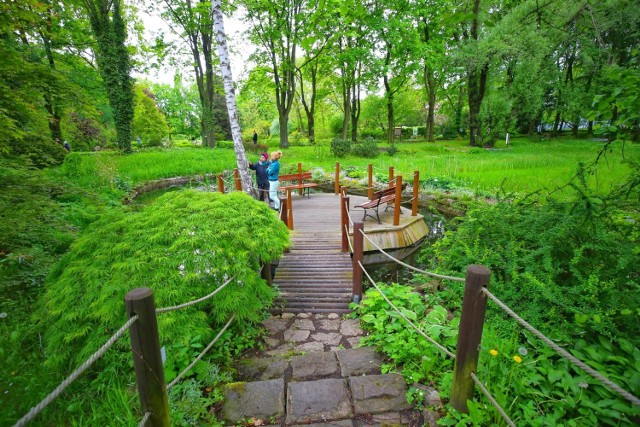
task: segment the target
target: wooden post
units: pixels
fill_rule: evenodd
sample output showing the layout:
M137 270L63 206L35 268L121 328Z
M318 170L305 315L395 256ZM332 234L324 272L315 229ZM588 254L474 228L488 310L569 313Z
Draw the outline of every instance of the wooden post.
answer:
M302 163L298 163L297 173L300 174L302 173ZM300 188L299 190L298 188L298 193L301 197L304 193L304 188ZM303 181L301 178L298 182L301 187L303 185Z
M413 191L412 202L412 216L417 216L418 208L419 183L419 171L414 171Z
M467 400L472 399L474 390L474 382L470 375L471 372L477 372L478 359L487 302L487 298L482 291L483 286L488 288L491 274L489 269L481 265L469 265L467 269L461 317L458 336L454 372L453 384L450 402L455 409L461 412L468 413Z
M349 237L348 230L349 230L348 207L348 203L349 197L344 195L342 188L340 192L341 202L341 229L342 243L341 252L349 252L349 245L348 241Z
M272 270L272 264L270 263L264 263L262 267L260 272L261 276L267 283L271 285L273 283Z
M222 174L218 174L217 176L218 188L219 192L224 194L224 182L222 176Z
M340 187L339 182L340 170L340 166L339 162L336 162L335 171L334 189L335 195L338 195L340 189L338 188Z
M171 422L168 407L168 396L164 376L153 293L150 288L136 288L128 293L125 297L125 307L130 318L137 314L139 319L130 326L130 341L142 410L143 413L152 412L147 425L152 426L170 426Z
M279 217L288 227L288 212L287 199L284 197L278 196L278 197L280 201L280 210Z
M241 182L239 177L239 173L238 169L234 169L234 180L235 190L238 191L242 191L242 187Z
M388 187L392 187L393 186L394 176L394 168L395 167L391 166L389 168L389 178Z
M395 186L395 196L394 213L393 226L398 226L399 225L401 205L402 201L402 176L399 174L396 178Z
M362 298L363 284L363 272L359 264L363 262L363 246L364 236L360 233L364 231L364 227L363 222L354 222L353 227L354 247L353 258L353 290L352 288L353 297L352 301L359 304Z
M373 195L373 187L372 189L373 181L373 165L369 163L368 168L368 199L372 201Z
M287 205L286 203L288 216L287 219L287 224L289 229L292 230L294 229L293 216L293 210L292 201L291 190L287 190L286 194L287 200Z

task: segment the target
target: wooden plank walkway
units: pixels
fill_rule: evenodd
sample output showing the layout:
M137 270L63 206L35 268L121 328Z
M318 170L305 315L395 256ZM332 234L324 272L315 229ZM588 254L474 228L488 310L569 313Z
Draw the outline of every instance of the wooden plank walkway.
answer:
M273 312L309 313L349 313L348 305L352 298L352 264L350 254L341 252L340 211L340 197L332 194L313 193L310 198L293 196L293 209L294 229L291 233L291 250L281 259L273 281L281 289L281 295L275 303Z

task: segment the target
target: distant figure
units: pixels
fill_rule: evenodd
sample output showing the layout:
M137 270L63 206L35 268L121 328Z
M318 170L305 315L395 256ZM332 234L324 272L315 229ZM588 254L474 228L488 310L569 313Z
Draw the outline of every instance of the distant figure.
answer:
M280 207L280 203L277 192L279 185L279 177L280 165L279 160L282 154L280 151L275 151L271 153L271 164L267 167L267 172L269 183L269 198L273 201L274 209L279 211Z
M63 147L69 152L71 151L69 143L65 140L63 144Z
M253 144L257 144L258 139L258 135L256 131L254 129L253 138L252 136Z
M266 193L269 191L269 180L267 174L267 169L270 164L268 160L268 154L264 152L260 154L260 159L258 163L249 162L249 168L256 171L256 177L258 186L259 196L259 201L264 201ZM267 199L269 200L267 195Z
M140 149L142 147L141 138L138 136L136 140L136 144L138 149Z

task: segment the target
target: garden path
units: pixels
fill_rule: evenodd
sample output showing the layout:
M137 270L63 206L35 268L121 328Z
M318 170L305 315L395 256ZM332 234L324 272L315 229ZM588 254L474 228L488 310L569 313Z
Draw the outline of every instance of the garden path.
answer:
M412 408L406 401L407 385L400 374L380 374L384 359L371 347L357 348L364 333L357 319L341 319L339 314L284 313L265 320L264 325L270 333L266 341L267 349L259 355L240 361L237 367L241 382L226 385L222 417L227 425L234 425L243 421L245 425L320 426L358 427L363 426L416 426L431 425L432 414L424 414ZM425 391L430 402L439 401L436 390L429 389Z

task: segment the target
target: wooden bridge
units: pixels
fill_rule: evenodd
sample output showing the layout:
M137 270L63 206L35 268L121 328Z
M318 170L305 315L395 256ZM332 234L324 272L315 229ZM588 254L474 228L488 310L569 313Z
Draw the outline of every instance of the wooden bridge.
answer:
M340 197L330 194L314 193L310 198L298 197L294 199L294 229L291 233L291 247L280 262L273 281L281 289L281 296L276 302L276 311L321 313L325 312L344 313L349 312L348 306L352 297L352 264L349 252L341 252L340 207Z
M293 229L291 233L291 248L280 261L272 282L280 289L281 293L274 306L273 312L310 313L348 313L353 294L353 267L350 252L342 252L341 216L340 207L341 197L333 194L314 193L309 197L296 197L292 199ZM411 216L411 211L403 208L403 213L399 226L393 226L393 210L381 214L382 225L370 219L365 224L367 234L384 249L407 246L427 234L428 230L421 215ZM354 221L361 221L363 210L351 208L350 215ZM351 207L367 200L367 198L359 196L351 196ZM365 251L375 249L372 247L365 247Z

